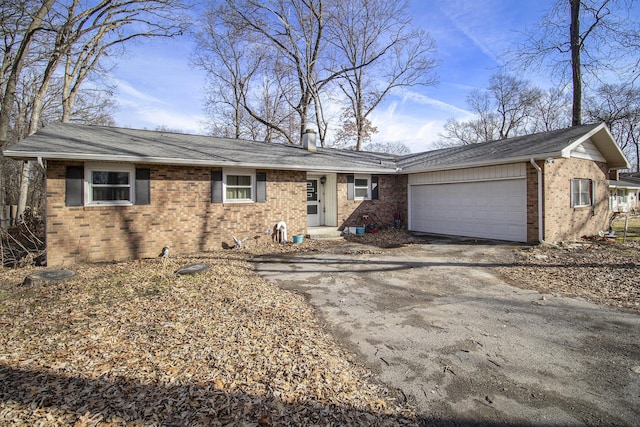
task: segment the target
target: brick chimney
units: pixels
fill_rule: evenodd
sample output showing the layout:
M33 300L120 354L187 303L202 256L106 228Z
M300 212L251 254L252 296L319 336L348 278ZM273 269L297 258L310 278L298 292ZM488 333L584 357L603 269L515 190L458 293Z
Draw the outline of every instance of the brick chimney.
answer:
M307 129L304 133L302 139L302 143L304 148L309 151L311 152L315 152L316 150L316 134L315 130L311 129Z

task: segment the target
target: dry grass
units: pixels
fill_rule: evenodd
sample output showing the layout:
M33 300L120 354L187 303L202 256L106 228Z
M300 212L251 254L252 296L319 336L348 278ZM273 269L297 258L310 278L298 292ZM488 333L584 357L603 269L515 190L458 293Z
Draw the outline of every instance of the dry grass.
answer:
M628 222L626 236L627 241L640 241L640 216L630 216ZM612 227L615 231L617 235L619 240L621 241L624 235L625 223L625 216L620 216L613 221Z
M227 250L194 257L172 258L164 269L160 260L145 260L114 264L77 266L77 277L58 284L18 286L31 269L5 270L0 274L0 425L310 425L402 425L415 423L412 407L398 404L389 390L373 381L369 372L358 364L321 329L312 309L300 295L284 291L256 276L247 260L251 254L244 250ZM206 272L188 276L175 276L172 271L189 263L209 263L213 267ZM310 243L293 249L316 250ZM282 251L289 249L280 246L270 249Z

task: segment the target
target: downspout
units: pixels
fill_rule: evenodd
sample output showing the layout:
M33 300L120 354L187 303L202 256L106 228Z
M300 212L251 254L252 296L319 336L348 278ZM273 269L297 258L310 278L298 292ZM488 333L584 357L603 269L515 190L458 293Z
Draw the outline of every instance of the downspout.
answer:
M531 165L537 170L538 182L538 220L539 242L543 244L551 244L544 240L544 224L543 201L543 190L542 173L542 169L538 166L533 157L530 160Z

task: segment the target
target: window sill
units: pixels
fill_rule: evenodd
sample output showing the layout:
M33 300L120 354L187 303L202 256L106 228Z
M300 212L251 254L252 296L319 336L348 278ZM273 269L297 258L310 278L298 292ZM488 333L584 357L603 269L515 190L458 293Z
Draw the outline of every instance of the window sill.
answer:
M116 207L129 206L133 206L134 204L130 202L115 203L111 202L99 202L101 203L96 202L92 202L84 205L86 207Z
M255 203L255 201L253 200L224 200L223 203L226 204L248 204Z

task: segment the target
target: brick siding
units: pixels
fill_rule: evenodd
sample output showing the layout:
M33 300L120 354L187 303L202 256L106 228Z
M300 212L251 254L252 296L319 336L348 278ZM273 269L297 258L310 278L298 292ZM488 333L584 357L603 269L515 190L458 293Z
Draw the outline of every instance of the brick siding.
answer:
M402 228L406 228L407 209L408 197L407 193L408 185L408 179L407 175L379 175L378 189L379 195L378 200L347 200L347 174L338 174L337 179L338 223L340 230L345 227L361 225L361 214L368 214L374 223L379 226L389 226L393 225L394 217L394 213L398 212L402 215L403 221Z
M93 262L114 261L157 256L164 245L169 245L173 254L188 254L211 250L233 245L232 235L242 238L248 237L255 244L271 243L271 236L266 233L267 228L272 230L278 221L286 221L289 235L306 233L306 173L298 171L267 171L267 203L211 203L211 169L187 166L151 166L151 204L128 206L93 206L65 207L65 167L74 163L47 161L47 254L49 266L67 265L77 262Z
M570 158L572 159L555 159L553 163L541 165L544 171L544 205L545 209L544 228L544 237L546 241L554 242L578 240L585 236L594 236L601 230L609 229L608 180L608 169L606 164L582 159ZM571 208L570 180L578 178L592 179L596 186L596 195L593 206Z
M273 237L265 232L280 221L286 221L289 235L306 233L306 173L302 171L267 171L267 203L211 203L211 168L155 165L151 168L151 204L130 206L93 206L65 207L65 174L67 165L82 164L49 160L47 167L47 254L49 266L69 265L78 262L105 262L157 256L163 246L169 245L173 254L189 254L233 246L232 235L242 238L249 237L253 244L267 244ZM597 234L599 230L608 229L608 172L605 164L579 159L557 159L551 164L538 163L544 172L544 238L548 241L574 240ZM338 228L361 225L362 214L369 214L375 225L392 226L395 212L400 213L406 228L408 176L404 175L378 175L379 200L347 200L347 174L337 174ZM538 240L537 170L531 165L527 165L527 240L532 243ZM586 178L595 180L597 196L594 207L570 208L570 179Z
M539 241L539 223L538 200L538 171L529 163L526 170L526 183L527 223L527 243L535 243ZM537 162L538 166L542 167L541 163Z

